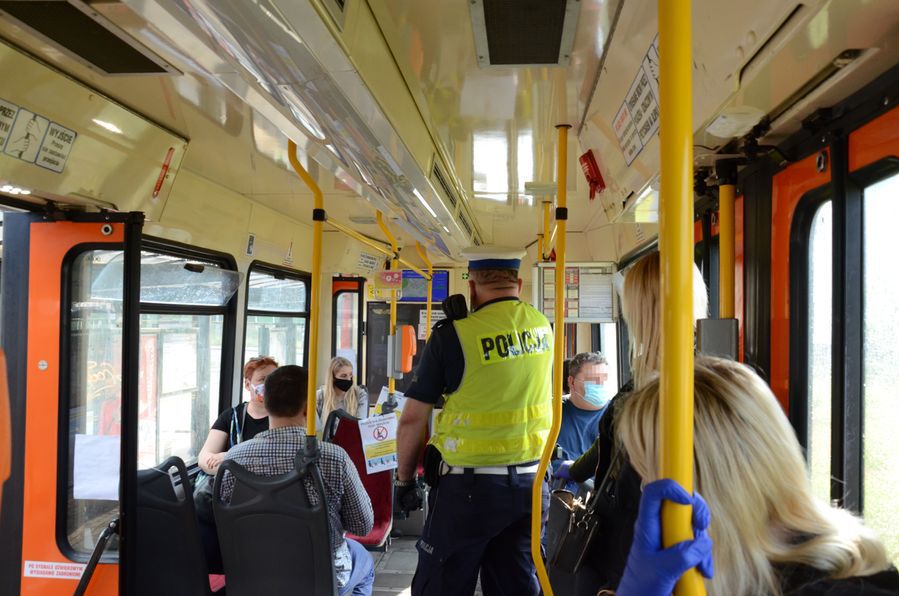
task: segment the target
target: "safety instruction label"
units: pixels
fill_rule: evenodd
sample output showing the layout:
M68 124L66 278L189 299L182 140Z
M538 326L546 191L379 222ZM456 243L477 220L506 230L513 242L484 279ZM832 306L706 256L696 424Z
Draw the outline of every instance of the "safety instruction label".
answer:
M397 468L397 416L392 413L365 418L359 421L359 426L366 463L366 470L369 474Z
M659 71L658 36L656 36L648 50L621 106L614 119L612 125L628 167L659 130L659 89L658 85Z
M0 99L0 148L5 154L50 170L59 173L63 171L77 136L76 132L33 112L4 100Z
M24 577L53 578L58 579L79 580L85 568L85 564L38 561L32 561L26 560L24 563Z

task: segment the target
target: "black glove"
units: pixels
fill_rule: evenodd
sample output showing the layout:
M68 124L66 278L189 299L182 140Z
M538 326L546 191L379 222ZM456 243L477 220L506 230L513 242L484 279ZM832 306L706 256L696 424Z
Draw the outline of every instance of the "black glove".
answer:
M403 518L407 517L409 512L417 510L422 508L424 495L422 490L418 483L417 478L409 481L395 480L394 505L394 514L396 517Z

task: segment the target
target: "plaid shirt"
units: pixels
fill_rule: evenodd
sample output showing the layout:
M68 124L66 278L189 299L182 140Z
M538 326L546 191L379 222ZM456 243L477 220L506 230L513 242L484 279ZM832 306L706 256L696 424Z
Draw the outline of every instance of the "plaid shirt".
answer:
M361 482L356 469L346 452L341 447L328 443L321 443L320 467L325 491L328 496L327 508L330 526L330 540L339 586L344 586L349 579L351 568L351 558L344 536L345 530L357 535L365 535L371 531L374 519L371 501ZM271 429L231 448L225 456L253 473L262 476L284 475L294 469L295 455L305 447L305 428L293 426ZM234 476L225 472L221 493L223 502L229 502L234 486ZM304 484L311 503L318 504L319 498L310 479L305 479Z

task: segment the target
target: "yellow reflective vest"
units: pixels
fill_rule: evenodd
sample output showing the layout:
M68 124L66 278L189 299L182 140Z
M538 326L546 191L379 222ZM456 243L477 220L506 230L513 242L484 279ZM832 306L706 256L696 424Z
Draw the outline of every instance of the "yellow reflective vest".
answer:
M464 319L453 321L464 354L465 366L462 380L457 390L445 396L445 406L438 415L430 443L438 447L448 465L469 467L513 465L539 460L552 422L551 382L553 349L553 334L546 317L530 305L516 300L502 300L485 305Z

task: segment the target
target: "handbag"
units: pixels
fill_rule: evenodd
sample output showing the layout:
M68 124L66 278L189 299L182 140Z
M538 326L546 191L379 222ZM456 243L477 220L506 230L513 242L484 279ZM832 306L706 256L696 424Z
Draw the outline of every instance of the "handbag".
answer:
M547 544L550 545L549 560L551 565L560 571L571 574L577 573L582 565L586 555L597 534L599 527L599 516L597 512L597 506L602 496L612 485L620 466L621 451L617 451L610 467L597 490L585 499L576 496L568 490L553 490L547 529Z

